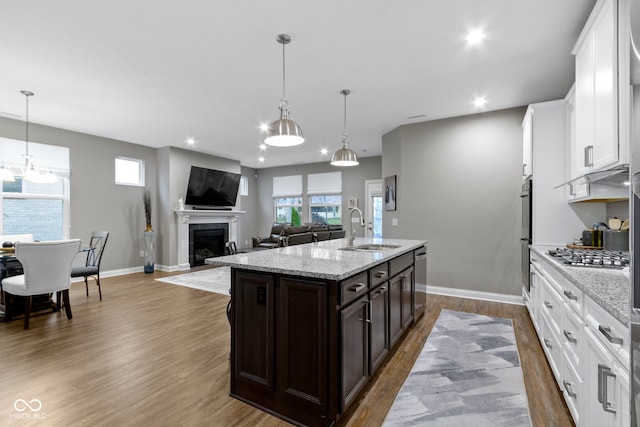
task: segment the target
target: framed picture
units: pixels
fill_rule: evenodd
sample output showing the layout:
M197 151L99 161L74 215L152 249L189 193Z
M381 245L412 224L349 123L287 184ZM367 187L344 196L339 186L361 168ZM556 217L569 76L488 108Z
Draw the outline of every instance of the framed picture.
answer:
M385 211L396 211L396 175L392 175L384 179L385 188L384 189L384 195Z

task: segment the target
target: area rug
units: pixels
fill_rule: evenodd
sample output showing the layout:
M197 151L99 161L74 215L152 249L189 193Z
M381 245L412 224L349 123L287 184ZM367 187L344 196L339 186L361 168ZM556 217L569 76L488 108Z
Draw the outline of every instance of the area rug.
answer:
M490 426L531 426L526 394L515 337L511 320L449 310L442 310L420 354L394 402L384 422L384 426L471 426L475 427Z
M195 272L161 278L155 280L168 283L193 288L216 293L223 294L228 296L230 288L230 267L219 267L202 270Z

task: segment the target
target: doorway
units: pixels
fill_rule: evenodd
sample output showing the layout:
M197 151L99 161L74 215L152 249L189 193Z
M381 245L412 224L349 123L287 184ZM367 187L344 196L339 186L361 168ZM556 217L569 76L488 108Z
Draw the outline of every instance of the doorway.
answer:
M366 212L367 224L365 232L365 236L368 238L382 238L382 223L383 201L383 187L382 180L365 180L366 206Z

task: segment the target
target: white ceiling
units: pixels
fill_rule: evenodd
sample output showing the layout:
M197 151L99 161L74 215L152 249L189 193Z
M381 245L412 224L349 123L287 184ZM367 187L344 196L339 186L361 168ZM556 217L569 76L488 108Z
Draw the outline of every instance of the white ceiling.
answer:
M486 96L485 112L564 97L575 77L571 49L596 0L332 0L318 1L282 0L274 3L261 0L90 0L3 0L0 6L0 115L25 120L25 101L19 90L36 92L30 100L30 121L38 123L155 147L173 146L186 148L187 136L197 140L194 150L241 161L243 165L257 168L330 160L319 152L325 146L331 153L340 147L343 127L343 98L339 90L349 88L347 124L350 146L362 156L380 155L382 135L403 124L476 113L471 101L477 96ZM282 93L282 46L275 41L279 33L291 34L292 42L286 46L286 95L293 119L301 126L307 141L299 147L266 149L264 163L257 162L263 137L258 124L279 118L278 104ZM482 46L466 46L466 32L480 28L488 35Z

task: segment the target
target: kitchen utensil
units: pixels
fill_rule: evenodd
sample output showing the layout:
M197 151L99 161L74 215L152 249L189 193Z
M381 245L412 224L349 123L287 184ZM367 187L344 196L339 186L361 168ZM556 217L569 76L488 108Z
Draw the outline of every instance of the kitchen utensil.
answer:
M616 217L612 218L611 217L608 221L608 225L611 230L620 230L621 225L622 221Z
M604 230L604 250L625 251L629 251L629 229L623 231L621 230Z
M627 219L623 221L621 225L620 230L628 230L630 226L630 224L629 219Z
M602 222L596 222L595 224L594 222L593 228L596 229L600 226L602 226L608 229L609 229L609 227L606 223Z

